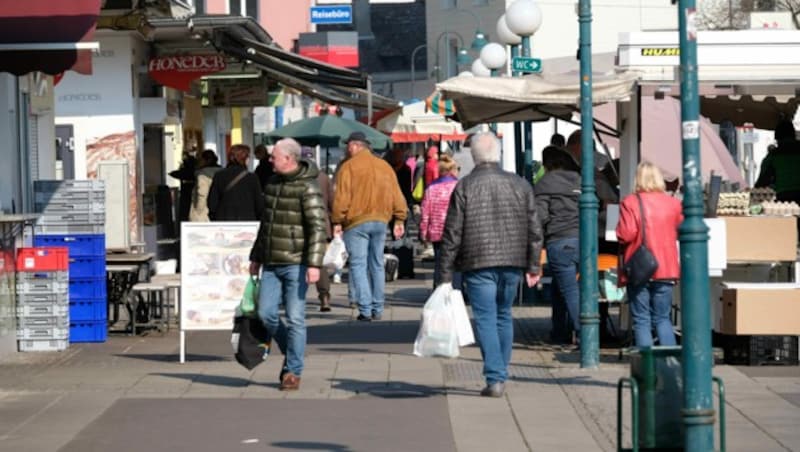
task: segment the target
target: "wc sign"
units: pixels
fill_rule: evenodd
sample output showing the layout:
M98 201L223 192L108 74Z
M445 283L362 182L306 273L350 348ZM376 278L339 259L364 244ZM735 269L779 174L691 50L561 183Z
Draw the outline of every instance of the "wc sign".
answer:
M338 5L336 6L319 6L310 8L310 20L312 24L351 24L353 19L352 6L348 5Z

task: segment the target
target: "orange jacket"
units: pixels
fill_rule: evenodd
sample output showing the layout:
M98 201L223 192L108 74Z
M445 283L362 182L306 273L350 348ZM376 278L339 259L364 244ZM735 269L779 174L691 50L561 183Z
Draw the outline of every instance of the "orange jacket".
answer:
M363 223L371 221L379 221L387 223L392 219L402 222L406 219L408 206L398 184L395 172L387 162L375 156L368 150L363 150L342 162L337 172L335 183L335 192L331 219L333 224L340 224L346 230Z
M677 243L678 228L683 220L682 207L680 201L663 192L640 192L646 215L646 239L648 248L655 257L659 265L652 279L659 280L680 279L680 268ZM621 248L624 261L630 258L642 242L641 227L641 218L639 202L635 194L626 196L620 205L620 217L616 232ZM624 285L626 278L620 268L620 285Z

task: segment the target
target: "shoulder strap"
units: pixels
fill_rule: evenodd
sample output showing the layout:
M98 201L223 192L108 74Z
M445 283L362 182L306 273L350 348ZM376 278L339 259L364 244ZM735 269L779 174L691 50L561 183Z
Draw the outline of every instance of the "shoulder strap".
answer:
M646 228L645 211L642 199L639 193L636 194L639 203L640 211L642 235L642 245L646 246Z
M245 169L239 173L236 177L229 182L225 188L223 193L226 193L239 183L248 173L249 172Z

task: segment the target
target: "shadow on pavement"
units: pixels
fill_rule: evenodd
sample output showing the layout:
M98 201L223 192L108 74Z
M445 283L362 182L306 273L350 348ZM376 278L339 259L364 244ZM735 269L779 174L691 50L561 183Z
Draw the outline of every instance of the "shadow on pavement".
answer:
M350 322L325 325L307 326L307 345L324 344L328 345L341 344L374 344L378 343L389 344L400 343L413 344L419 327L419 322L413 321L388 322L384 320L379 322Z
M348 446L339 444L318 442L287 441L288 442L275 442L271 444L274 447L285 449L294 449L308 451L346 452L353 452L354 450Z
M112 356L117 357L135 359L148 361L163 362L179 362L179 357L178 353L172 353L170 354L116 354ZM186 354L186 362L215 362L234 361L231 357L217 355L203 354Z
M595 380L587 376L563 377L545 377L541 378L537 377L522 377L512 376L511 381L526 382L549 385L568 386L593 386L611 388L616 388L617 384L604 381Z
M196 373L167 373L162 372L158 373L151 373L148 375L166 377L185 380L188 380L194 383L231 387L245 387L254 384L262 385L259 383L255 383L248 379L235 377L202 374Z
M382 383L371 381L364 381L352 379L331 379L332 387L339 390L351 392L355 394L359 394L383 398L415 398L428 397L445 394L444 388L428 386L403 382L394 382Z

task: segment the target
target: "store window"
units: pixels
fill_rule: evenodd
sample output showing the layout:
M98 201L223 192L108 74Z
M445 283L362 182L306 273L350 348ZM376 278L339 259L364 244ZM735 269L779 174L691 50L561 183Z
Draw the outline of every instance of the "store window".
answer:
M441 2L441 9L444 10L455 9L457 0L440 0Z
M259 11L258 10L258 0L228 0L228 10L230 15L234 15L247 16L251 17L257 20Z
M488 6L489 1L487 0L472 0L472 5L475 6Z
M206 11L206 6L205 4L206 0L194 0L193 2L195 10L195 15L205 15Z

